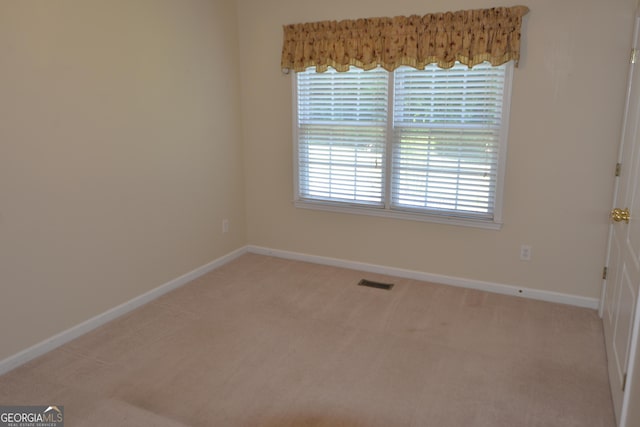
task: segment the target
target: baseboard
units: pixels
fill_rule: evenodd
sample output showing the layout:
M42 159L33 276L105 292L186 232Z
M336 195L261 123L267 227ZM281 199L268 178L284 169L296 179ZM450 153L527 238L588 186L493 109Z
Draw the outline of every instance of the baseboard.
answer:
M519 287L515 286L435 274L327 257L273 249L250 245L236 250L189 272L158 287L47 339L1 361L0 362L0 375L5 373L131 311L217 268L233 260L247 252L289 259L358 270L368 272L418 280L521 297L594 309L599 309L599 299Z
M0 361L0 375L13 369L66 343L155 299L231 261L247 252L247 248L243 247L214 260L183 275L122 304L106 311L73 327L55 335L16 354Z
M352 261L273 249L251 245L247 247L248 252L276 257L358 270L373 273L382 274L399 277L466 288L551 302L564 304L593 309L598 309L599 305L598 299L554 292L520 287L511 285L469 279L428 273Z

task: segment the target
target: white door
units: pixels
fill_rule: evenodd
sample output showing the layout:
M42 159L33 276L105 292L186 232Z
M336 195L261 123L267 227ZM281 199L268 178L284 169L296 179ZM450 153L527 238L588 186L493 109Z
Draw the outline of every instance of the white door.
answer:
M631 378L631 362L636 357L638 326L640 316L638 312L638 300L640 280L640 184L640 53L635 63L630 66L626 107L619 158L620 173L617 180L610 228L607 281L604 289L602 309L610 382L616 418L620 427L625 426L629 400L628 393L624 392L630 388L627 380ZM634 53L639 45L639 20L637 16L634 38Z

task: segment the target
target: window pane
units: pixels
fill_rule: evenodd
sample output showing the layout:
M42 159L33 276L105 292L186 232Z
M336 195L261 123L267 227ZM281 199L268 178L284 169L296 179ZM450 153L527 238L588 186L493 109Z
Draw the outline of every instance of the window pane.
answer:
M392 206L401 209L419 209L434 213L487 218L493 218L501 128L505 67L493 67L487 64L482 64L470 70L465 66L458 64L451 69L446 70L431 66L423 71L404 67L395 72L394 95Z
M317 199L383 206L387 110L388 75L384 70L369 71L353 70L346 73L331 71L319 74L312 71L297 74L298 115L297 119L299 175L299 198Z

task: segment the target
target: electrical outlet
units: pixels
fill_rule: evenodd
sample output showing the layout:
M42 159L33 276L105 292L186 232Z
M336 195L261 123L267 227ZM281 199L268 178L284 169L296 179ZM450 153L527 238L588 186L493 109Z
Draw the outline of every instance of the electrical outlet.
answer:
M520 260L523 261L530 261L531 259L532 249L531 245L523 244L520 249Z
M222 222L222 233L228 233L229 231L229 220L227 219L223 219Z

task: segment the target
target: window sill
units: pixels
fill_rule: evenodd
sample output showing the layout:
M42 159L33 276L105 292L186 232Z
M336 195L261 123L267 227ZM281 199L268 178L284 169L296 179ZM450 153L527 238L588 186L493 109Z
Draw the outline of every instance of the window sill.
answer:
M417 221L459 226L484 229L496 230L500 230L502 226L502 222L487 220L482 220L459 217L434 215L417 213L363 206L347 206L340 204L334 204L323 202L316 202L304 200L294 200L294 206L298 208L323 211L341 213L382 217L405 220Z

